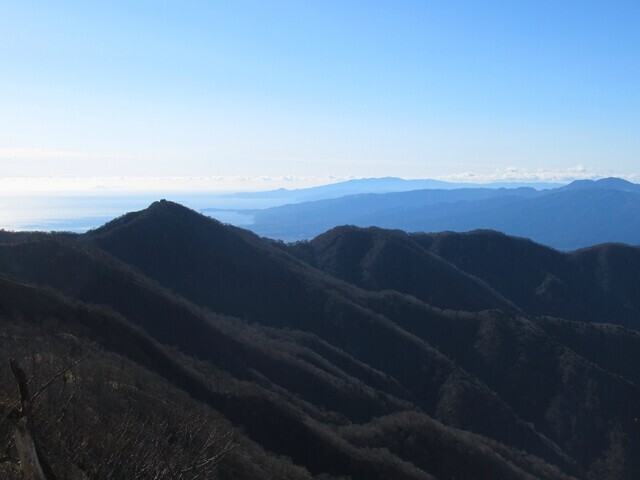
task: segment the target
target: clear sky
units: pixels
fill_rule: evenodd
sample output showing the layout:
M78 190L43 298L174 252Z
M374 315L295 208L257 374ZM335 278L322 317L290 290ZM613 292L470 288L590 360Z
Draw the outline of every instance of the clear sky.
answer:
M494 179L503 178L561 178L618 175L640 180L640 1L509 0L501 1L358 0L58 1L4 0L0 4L0 177L91 177L128 179L137 177L272 178L274 183L303 183L334 178L384 176Z

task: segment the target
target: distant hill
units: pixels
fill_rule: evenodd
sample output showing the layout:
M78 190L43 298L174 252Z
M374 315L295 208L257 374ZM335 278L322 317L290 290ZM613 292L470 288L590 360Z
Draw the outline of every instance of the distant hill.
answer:
M589 190L596 189L613 190L640 193L640 185L618 178L611 177L593 181L595 180L577 180L563 187L559 187L559 190Z
M409 192L347 196L335 199L295 204L255 211L255 221L249 228L261 235L288 241L310 239L328 229L345 224L363 227L374 226L417 232L454 231L461 232L479 229L492 229L512 235L522 236L562 250L572 250L606 242L618 242L640 245L640 186L620 179L603 179L596 181L579 181L557 189L538 191L529 188L499 189L418 190Z
M613 244L565 254L526 240L486 231L463 234L410 234L380 229L337 228L307 242L287 246L220 223L171 202L161 201L142 211L130 213L84 235L3 233L0 237L0 349L34 370L40 377L89 348L93 352L87 364L72 371L78 393L61 403L109 419L109 425L86 423L96 415L72 415L54 438L42 431L46 451L65 461L54 465L77 473L116 455L118 446L98 441L105 429L126 426L126 436L139 432L160 445L151 417L168 419L161 432L177 428L193 410L212 431L230 431L238 445L216 469L220 478L487 479L634 479L639 477L640 417L639 249ZM39 403L43 415L67 394L61 379ZM86 443L81 457L69 456L68 444L78 438ZM0 368L0 392L12 392L11 375ZM143 441L139 455L158 455L158 449L145 449Z

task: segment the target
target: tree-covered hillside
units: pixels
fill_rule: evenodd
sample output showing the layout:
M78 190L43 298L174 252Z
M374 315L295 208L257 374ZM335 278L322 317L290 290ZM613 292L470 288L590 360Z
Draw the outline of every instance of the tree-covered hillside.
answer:
M640 473L636 452L640 444L640 335L637 331L639 251L612 244L566 255L521 239L494 233L420 235L379 229L338 228L309 242L286 245L217 222L171 202L161 201L83 235L3 233L0 237L1 428L4 456L0 469L9 478L19 478L13 430L20 396L8 360L13 357L30 380L33 399L33 428L43 454L57 478L168 478L532 479L635 479Z

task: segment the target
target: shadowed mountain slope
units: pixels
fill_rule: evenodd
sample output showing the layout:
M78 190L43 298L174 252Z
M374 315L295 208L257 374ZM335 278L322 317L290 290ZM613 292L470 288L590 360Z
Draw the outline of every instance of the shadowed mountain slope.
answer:
M635 478L640 472L640 463L632 453L640 446L640 433L633 419L640 416L637 359L640 339L634 330L530 315L536 313L527 302L535 274L524 272L526 288L511 288L516 274L500 284L501 274L510 274L509 260L500 260L500 252L532 248L521 255L532 263L581 261L585 272L610 272L605 287L613 303L635 291L617 275L634 273L633 254L620 264L614 251L597 261L583 251L568 256L522 240L479 232L492 239L496 268L481 273L484 239L467 252L460 239L379 230L336 229L307 244L285 246L221 224L171 202L161 201L82 236L5 235L0 243L2 316L21 324L19 318L47 318L150 371L244 429L248 438L266 451L286 455L313 474L345 475L354 478L563 478ZM625 323L612 314L610 322Z
M493 232L472 232L467 234L456 234L448 233L431 235L421 234L412 235L412 239L433 253L453 263L459 268L491 285L495 290L530 314L554 315L573 320L613 323L640 328L640 248L617 244L604 244L570 253L561 253L524 239L517 239Z
M326 272L369 290L391 289L414 296L434 306L475 311L492 308L538 315L553 315L573 320L619 324L640 329L640 248L617 244L605 244L569 253L563 253L522 238L511 237L493 231L476 231L468 233L411 234L374 228L338 227L307 242L299 242L286 247L289 252Z
M372 310L368 304L374 305L374 296L323 274L248 232L223 226L170 202L158 202L145 211L129 215L92 233L88 239L196 304L268 326L293 328L315 334L363 362L395 378L413 397L417 405L428 413L435 414L442 397L442 387L448 380L461 385L460 393L473 390L477 408L487 410L484 416L466 418L460 425L502 438L512 435L510 429L520 430L519 437L535 444L549 455L556 455L554 447L532 430L483 384L458 368L423 339L414 336L397 325L393 320ZM513 418L511 422L492 422L488 419ZM439 311L428 310L434 316L446 319ZM177 256L169 252L183 252Z
M310 242L300 242L289 247L292 253L316 267L334 276L369 290L380 290L389 289L412 295L431 305L443 308L475 311L493 308L518 311L518 307L500 295L487 284L461 270L453 264L430 252L404 232L384 230L376 228L360 229L353 227L338 227L319 236Z

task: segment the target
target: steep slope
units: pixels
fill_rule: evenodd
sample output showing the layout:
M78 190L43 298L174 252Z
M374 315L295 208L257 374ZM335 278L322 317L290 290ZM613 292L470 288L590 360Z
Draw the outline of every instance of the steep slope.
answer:
M468 233L412 234L375 228L338 227L307 242L300 242L283 247L289 252L310 264L334 276L369 290L390 289L414 296L436 307L475 311L492 308L538 315L550 315L581 321L614 323L640 328L640 248L618 244L606 244L569 253L563 253L522 238L511 237L493 231L476 231Z
M429 252L404 232L383 230L376 228L360 229L353 227L337 227L308 242L299 242L288 247L290 252L327 273L368 290L379 290L390 289L409 294L439 308L474 311L492 308L498 308L510 311L518 311L518 307L501 296L485 283L467 274L452 264Z
M153 372L159 354L171 364L178 357L183 364L174 366L177 372L190 376L195 386L203 376L187 366L189 360L163 349L136 331L116 327L122 320L97 308L70 302L52 293L0 278L0 294L12 300L0 310L0 325L4 334L0 339L3 351L26 364L34 364L35 384L42 383L70 358L75 358L89 348L92 354L71 371L75 391L64 394L63 381L44 393L37 403L41 424L57 408L55 401L65 400L65 407L75 414L58 422L56 442L42 432L40 436L58 474L71 480L89 475L93 478L130 478L134 473L146 479L143 472L133 470L144 462L152 461L160 469L164 468L163 459L156 451L169 428L180 428L185 421L189 427L220 432L222 442L230 431L235 447L228 453L218 468L218 478L311 479L311 474L286 459L268 454L205 404L191 398L161 377L170 377L165 370L160 377ZM495 474L510 473L509 479L551 478L569 480L562 472L536 458L487 439L454 429L414 412L408 415L414 426L421 425L420 435L425 441L413 446L411 454L423 459L440 451L451 453L431 465L427 463L418 468L406 459L402 452L391 452L369 436L378 423L351 426L347 431L322 431L325 443L317 444L315 453L329 463L326 468L350 472L352 478L383 478L418 479L449 478L452 471L460 478L495 478ZM138 436L122 455L122 443L101 442L101 438L109 438L107 432ZM246 391L239 396L228 390L226 394L243 409L256 408L242 399L249 396ZM72 455L65 448L67 442L79 440L90 443ZM0 471L10 480L19 478L18 472L0 463ZM9 387L11 380L4 368L0 370L0 386ZM126 345L131 336L136 337L137 349L128 349ZM143 345L148 345L155 355L140 356ZM340 466L345 459L335 454L336 449L348 456L348 467ZM392 433L385 440L404 441L400 433ZM29 359L29 350L36 348L41 360ZM296 433L290 425L278 424L290 436ZM177 446L175 442L167 447L172 460ZM97 340L102 347L86 346L86 340ZM109 352L110 345L123 352L123 356ZM107 338L104 333L115 328L117 334ZM310 446L304 436L297 436L296 440ZM202 396L207 388L200 382L199 392ZM335 477L324 474L317 478L328 480ZM189 393L189 385L183 381L181 387ZM26 334L33 338L28 345L24 341ZM141 363L132 362L130 355L136 356ZM25 317L15 315L7 311L21 312ZM114 470L113 455L119 460ZM254 410L252 414L273 414ZM526 464L526 468L513 467L520 463ZM0 433L6 425L0 420ZM478 459L484 468L478 472ZM437 477L425 472L435 470Z
M351 475L355 478L395 478L411 480L428 480L431 476L392 455L374 457L365 449L352 446L293 406L265 392L256 384L238 384L231 379L223 380L223 390L217 392L209 386L211 379L205 376L186 359L179 360L141 332L130 327L124 319L95 307L69 302L50 292L0 278L0 295L9 301L3 302L0 317L10 319L17 313L28 316L30 323L51 325L55 321L61 322L63 328L50 328L55 333L69 333L98 343L106 349L121 353L164 377L193 397L224 413L230 421L243 427L249 436L266 445L270 451L285 452L313 470ZM272 462L274 477L289 469L286 459L279 465L277 461ZM250 465L241 464L238 468L249 470ZM257 455L267 456L258 449ZM303 469L293 479L305 473ZM292 469L291 475L296 474L296 469ZM271 476L267 470L265 477Z
M440 389L447 381L460 386L459 395L468 395L471 391L478 409L486 411L483 416L461 418L460 426L503 439L509 438L512 427L518 430L522 442L529 442L533 452L559 460L557 448L534 431L484 385L459 368L423 340L410 335L391 320L372 311L366 303L372 300L371 295L324 275L248 232L226 227L170 202L158 202L145 211L126 216L87 236L87 240L98 245L198 305L273 327L286 327L311 332L365 363L396 379L412 396L416 404L427 413L435 415L444 391ZM498 418L511 418L507 423L490 421Z
M102 309L67 301L52 293L2 278L0 295L3 299L1 315L12 315L16 312L37 324L44 319L50 324L54 318L65 326L59 330L97 342L104 348L116 351L158 373L193 396L202 400L222 412L233 422L244 427L248 434L271 450L285 453L316 471L329 468L337 473L349 473L358 478L431 478L392 455L378 455L375 459L359 447L352 447L321 427L293 404L268 394L259 387L236 385L234 380L218 373L214 373L219 389L222 382L223 393L212 390L211 381L201 374L202 366L186 367L157 345L140 331L130 328L125 319ZM533 472L542 464L539 459L531 458ZM53 242L54 251L65 250L61 243ZM13 250L10 255L14 260L25 254ZM295 374L291 366L281 364L280 368ZM318 342L311 336L301 335L308 342ZM160 302L163 308L169 307L157 296L153 302ZM24 272L32 267L23 258ZM235 347L233 353L242 355L242 348ZM65 264L73 259L60 255ZM282 345L269 345L274 350L282 349ZM276 433L286 429L287 435L281 436ZM34 253L32 249L26 256L33 259ZM169 312L177 320L175 308ZM458 456L456 463L462 461L465 456ZM108 285L102 282L101 287L108 290ZM454 440L458 434L452 431L451 435ZM184 323L183 317L180 325L189 329ZM35 264L41 263L39 258L35 258ZM30 249L41 245L39 241ZM103 268L93 264L95 270ZM151 318L159 319L152 312ZM116 282L124 281L121 276Z
M157 284L146 279L104 253L88 250L71 243L45 239L11 246L0 245L0 271L30 282L53 287L66 295L97 305L107 305L143 329L160 342L173 346L192 356L206 360L242 379L255 382L267 380L273 384L354 420L364 421L373 416L405 408L409 405L391 395L409 395L395 383L376 371L360 364L347 355L336 352L333 357L339 356L343 370L333 366L337 361L328 362L311 348L303 348L283 334L259 330L232 318L216 316L172 295ZM314 345L320 342L311 336L307 343ZM378 391L374 392L368 384L377 386Z
M542 246L528 240L514 238L494 232L479 231L466 234L445 233L432 235L422 234L413 234L412 239L431 252L452 263L462 270L484 281L503 296L529 314L554 315L573 320L613 323L640 329L640 248L621 245L606 244L566 254Z
M638 369L631 366L640 350L640 336L621 327L591 325L549 317L526 317L531 286L538 287L547 264L572 265L573 257L524 241L493 233L425 235L348 228L333 230L310 244L285 246L221 224L171 202L157 202L144 211L131 213L83 236L21 235L0 241L0 273L8 276L0 293L4 317L51 318L80 325L72 331L140 364L243 428L249 438L268 451L285 455L314 474L348 475L354 478L561 478L565 475L594 479L638 477L640 464L633 453L640 444L640 433L635 422L640 396ZM586 255L573 275L611 272L605 284L614 303L635 291L616 276L635 274L633 253L620 263L614 250L603 256ZM521 285L512 265L524 268ZM451 309L442 311L425 300Z
M527 311L564 314L586 320L602 320L598 313L609 311L605 319L622 324L634 317L631 307L638 297L640 257L638 249L619 245L606 245L570 254L563 254L523 239L512 238L493 232L429 235L343 227L327 233L308 243L298 243L287 248L295 254L346 279L373 286L390 278L406 276L412 281L394 284L394 289L415 294L414 289L435 272L412 268L422 263L416 258L409 264L400 259L382 271L364 267L360 260L363 252L378 252L372 246L377 238L413 241L457 263L461 270L471 271ZM396 318L403 328L424 338L469 371L481 378L519 413L552 438L558 438L552 431L565 418L573 418L573 428L580 424L579 429L560 433L576 440L595 437L589 426L591 420L608 416L608 411L625 410L634 394L629 391L619 405L608 404L600 411L592 411L579 421L575 421L574 404L592 393L575 394L580 377L599 378L596 384L607 385L599 370L603 367L628 379L636 386L639 360L629 342L636 342L639 336L634 332L610 326L592 326L556 319L518 320L486 313L465 320L448 321L445 329L436 322L427 321L428 315L419 304L414 304L412 312L406 305L398 306L388 297L378 305L377 310L386 313L390 308L403 310ZM554 274L568 282L561 296L549 292L549 278ZM559 372L582 370L566 383L550 384ZM584 443L571 454L589 451ZM604 398L609 387L602 386L599 394ZM624 416L617 419L617 425L628 424ZM556 402L563 397L567 403L561 408ZM378 274L373 280L362 273Z
M525 390L501 388L494 369L502 364L491 364L479 370L476 356L465 358L462 364L466 370L452 369L447 359L447 354L460 363L465 349L463 339L475 339L486 321L481 318L465 319L468 326L461 330L453 327L453 317L402 295L390 294L370 294L336 282L286 255L278 248L245 232L206 222L174 205L158 203L147 211L126 217L91 236L91 240L197 303L254 321L276 326L289 325L312 332L356 357L393 377L411 392L422 409L449 423L480 432L503 441L529 435L524 430L514 437L507 425L523 424L497 421L502 416L521 416L527 421L544 417L555 395L567 399L561 411L568 412L574 382L560 386L560 390L546 389L537 409L527 407ZM603 439L608 427L601 425L599 434L588 438L600 438L589 449L574 445L581 437L576 429L554 431L551 422L540 422L540 428L562 445L575 451L601 451L607 441ZM537 343L551 343L547 350L552 360L541 379L556 377L575 356L553 346L554 339L544 336ZM227 279L227 284L244 285L244 298L236 298L214 282L220 275ZM500 317L518 337L529 338L529 324ZM207 293L177 280L188 272L200 279L202 285L214 285ZM176 266L159 259L169 258L171 250L187 251L186 245L197 246ZM415 370L407 361L422 364L429 383L414 375ZM270 287L267 293L255 291L251 282L257 277ZM505 397L517 408L513 414L501 407ZM540 360L533 355L527 375L536 375L534 364ZM540 346L524 342L522 349L540 350ZM580 371L586 374L591 367L580 359ZM585 429L589 422L587 416L576 421ZM407 333L429 343L421 347ZM166 228L166 218L172 218L173 229ZM631 398L637 394L633 390L620 395ZM601 388L596 396L605 397L607 391ZM491 387L501 392L492 399ZM472 415L468 409L472 405L475 412L486 412ZM360 332L355 340L348 332ZM614 388L622 392L626 388L622 384ZM192 232L188 238L182 235L185 230ZM289 298L277 299L285 291ZM597 411L598 416L606 417L605 411ZM544 383L532 383L538 390ZM213 239L206 230L216 231ZM155 235L163 232L162 242ZM468 372L475 372L480 383ZM398 351L403 351L403 359L397 356ZM509 378L519 378L515 371ZM137 245L147 245L143 251ZM586 462L590 456L580 458Z
M231 474L235 478L278 478L284 472L296 479L312 479L309 473L286 460L268 454L212 409L193 399L205 400L205 381L185 361L127 324L126 320L105 309L70 301L53 292L0 277L0 327L3 334L0 339L3 354L30 368L35 385L48 383L62 367L80 362L62 381L54 382L34 404L38 439L60 478L78 479L90 476L97 479L124 478L142 473L136 470L151 458L163 469L162 458L154 458L158 452L152 442L158 442L157 435L170 434L165 428L173 422L199 421L201 427L209 431L229 432L238 447L227 457L218 470L223 477ZM3 365L0 371L0 408L8 401L13 402L14 384L7 367ZM135 432L141 432L123 456L121 439L105 440L111 432L122 435L122 441L132 442ZM3 471L7 479L22 478L16 469ZM0 432L4 435L9 425L3 415L0 419ZM173 460L178 446L174 444L164 453ZM73 386L65 390L68 382Z

